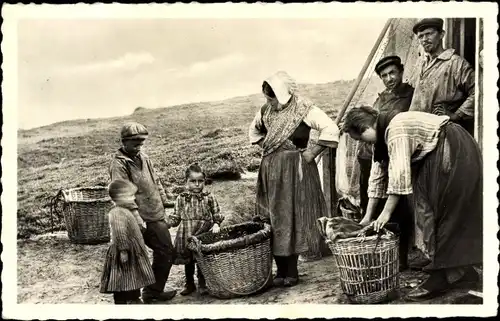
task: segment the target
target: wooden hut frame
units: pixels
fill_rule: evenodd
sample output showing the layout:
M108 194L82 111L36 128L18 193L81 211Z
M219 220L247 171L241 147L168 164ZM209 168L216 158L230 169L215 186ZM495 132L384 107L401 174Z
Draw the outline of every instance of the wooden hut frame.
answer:
M482 98L482 71L477 58L482 47L483 38L482 27L482 19L470 18L445 18L444 23L445 35L444 44L446 48L453 48L457 50L457 53L463 57L475 67L476 87L475 114L475 129L474 136L482 150L483 137L482 124L483 112L482 107L483 103ZM336 149L327 148L318 158L318 166L321 177L322 187L330 216L337 216L337 204L338 198L335 183L335 178L336 172L335 165ZM337 117L336 122L338 125L341 120L346 109L355 93L374 54L388 28L390 28L393 19L389 19L383 29L364 65L350 93L346 99Z

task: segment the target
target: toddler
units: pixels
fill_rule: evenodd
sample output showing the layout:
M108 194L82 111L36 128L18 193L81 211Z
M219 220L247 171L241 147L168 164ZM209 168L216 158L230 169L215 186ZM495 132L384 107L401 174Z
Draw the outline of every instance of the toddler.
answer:
M219 206L215 196L208 192L204 192L205 180L205 174L197 164L193 164L187 168L185 173L186 185L186 192L181 193L176 200L173 215L168 215L169 225L172 227L179 226L177 232L175 240L176 257L175 264L181 264L185 265L185 271L186 283L181 295L189 295L197 289L194 282L195 260L191 251L187 247L187 243L188 237L210 231L217 233L219 232L219 226L225 217L221 215ZM200 294L205 295L207 292L204 276L197 265L198 290Z
M155 279L139 224L134 213L138 209L135 200L136 186L129 182L120 180L115 180L109 186L109 194L115 206L109 213L109 220L111 232L111 244L107 252L101 280L100 293L113 293L114 301L115 304L141 304L140 295L140 289L151 284L155 283Z

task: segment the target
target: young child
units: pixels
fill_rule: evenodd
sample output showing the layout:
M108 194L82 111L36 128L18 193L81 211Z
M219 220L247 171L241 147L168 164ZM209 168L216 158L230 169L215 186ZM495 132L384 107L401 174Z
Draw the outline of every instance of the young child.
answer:
M179 226L175 239L176 259L174 264L180 265L181 264L185 265L185 271L186 283L181 295L189 295L197 289L194 282L195 262L192 252L187 247L188 236L201 234L210 230L215 233L219 233L219 225L224 220L224 216L220 214L220 209L215 196L208 192L204 192L205 180L205 174L197 164L193 164L187 168L185 174L187 191L182 193L177 197L173 215L168 215L169 225L173 227ZM207 290L204 277L198 266L197 273L199 293L203 295L207 293Z
M109 213L109 220L111 231L111 244L107 252L101 280L100 293L113 293L114 301L115 304L141 304L140 295L140 289L156 282L140 228L136 216L132 213L137 210L137 206L134 201L137 187L128 181L116 180L109 185L109 194L115 206Z

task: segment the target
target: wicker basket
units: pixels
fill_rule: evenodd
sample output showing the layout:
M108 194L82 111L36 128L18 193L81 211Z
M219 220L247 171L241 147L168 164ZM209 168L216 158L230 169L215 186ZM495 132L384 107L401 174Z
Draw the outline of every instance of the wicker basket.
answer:
M272 284L272 272L271 229L269 225L261 223L249 222L221 228L220 232L216 234L209 232L189 238L188 248L192 250L206 280L207 288L210 294L216 297L224 299L250 295L258 292Z
M108 219L108 213L113 206L106 187L87 187L85 188L77 188L60 191L57 197L63 202L62 210L69 239L72 243L81 244L96 244L105 243L110 241L110 229Z
M368 304L379 303L387 300L399 286L399 238L394 234L386 230L382 234L365 237L359 237L344 239L339 239L334 242L326 241L335 258L339 270L341 285L343 291L352 303Z

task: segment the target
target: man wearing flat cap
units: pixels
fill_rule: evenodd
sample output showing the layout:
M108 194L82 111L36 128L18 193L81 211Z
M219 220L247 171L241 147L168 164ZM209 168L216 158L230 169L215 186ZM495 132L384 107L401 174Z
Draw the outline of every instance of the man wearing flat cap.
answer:
M414 88L403 80L404 67L399 56L387 56L379 60L375 67L375 71L382 81L386 88L383 92L379 93L378 97L374 103L373 108L377 110L381 113L394 112L403 112L408 111L413 96ZM360 189L360 203L363 214L366 213L368 201L368 188L371 168L372 166L373 145L361 142L360 148L357 156L360 167L360 179L359 183ZM402 253L400 253L400 257L401 269L406 269L407 265L407 250L405 253L406 244L402 244ZM384 207L385 202L381 201L378 204L375 215L378 215ZM403 208L404 204L402 201L399 207ZM401 239L401 244L407 239ZM398 222L403 225L407 222ZM407 228L404 225L400 227Z
M417 70L417 76L414 96L410 107L410 111L420 111L449 116L452 121L462 125L472 136L474 129L474 108L475 85L474 70L468 62L457 54L454 49L443 49L443 39L445 32L443 28L444 19L436 18L427 18L419 21L413 26L413 31L425 53L422 63Z
M373 108L382 113L390 111L398 111L403 112L408 110L411 102L414 90L412 86L402 81L403 77L404 67L399 56L388 56L381 59L375 66L375 71L382 81L386 88L383 92L379 93L378 97L374 103ZM365 212L368 201L368 182L371 168L372 154L372 145L367 143L361 143L357 158L360 165L360 198L362 211Z
M152 266L156 282L143 289L142 296L144 303L150 303L154 301L166 301L172 299L176 294L175 290L163 291L167 281L174 258L174 249L169 231L169 226L165 220L165 207L170 207L172 195L166 193L157 175L150 159L141 149L149 134L146 127L138 123L127 123L121 130L122 147L118 150L110 164L110 171L111 181L118 180L130 181L138 187L136 195L136 203L138 211L137 219L142 228L145 244L153 250L153 261ZM146 224L146 228L142 227L143 220Z

